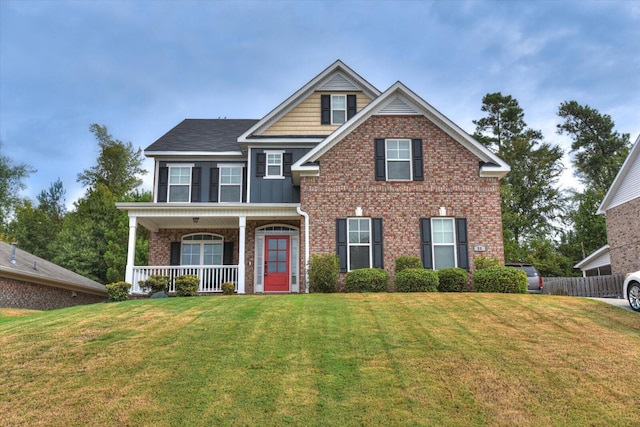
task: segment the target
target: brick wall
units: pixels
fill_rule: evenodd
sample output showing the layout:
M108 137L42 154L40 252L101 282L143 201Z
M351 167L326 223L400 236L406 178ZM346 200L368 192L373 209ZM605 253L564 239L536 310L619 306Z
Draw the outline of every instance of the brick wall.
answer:
M478 256L495 257L504 262L499 185L498 178L479 178L479 159L423 116L373 116L322 156L320 160L320 177L301 177L301 208L310 215L310 254L336 253L336 218L354 217L356 207L362 207L364 217L383 217L384 266L392 275L396 256L404 255L421 255L419 217L438 217L439 207L446 207L448 217L467 217L470 265L473 271L473 260ZM374 157L374 138L422 138L425 180L420 182L375 182ZM486 252L475 253L472 248L476 245L486 246Z
M0 307L19 308L41 310L48 310L61 308L78 305L88 304L107 301L106 297L75 291L75 297L71 290L52 287L28 282L24 281L0 277Z
M640 270L640 197L610 209L606 213L607 236L610 247L610 252L612 268L612 273L627 273Z

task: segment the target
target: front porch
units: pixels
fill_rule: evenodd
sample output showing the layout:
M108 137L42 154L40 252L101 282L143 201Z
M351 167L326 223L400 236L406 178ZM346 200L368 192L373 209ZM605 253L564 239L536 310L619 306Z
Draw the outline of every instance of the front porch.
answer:
M196 275L199 279L198 293L202 294L222 292L221 285L226 282L234 283L237 294L271 292L307 292L305 272L308 261L307 235L302 239L300 235L308 229L307 215L300 211L298 204L198 203L117 203L118 208L128 211L130 231L125 281L132 285L131 294L143 294L139 283L153 275L169 276L170 280L169 292L175 292L174 278L187 274ZM149 255L149 266L135 265L136 233L138 224L151 231ZM278 244L278 249L271 248L267 251L266 246Z

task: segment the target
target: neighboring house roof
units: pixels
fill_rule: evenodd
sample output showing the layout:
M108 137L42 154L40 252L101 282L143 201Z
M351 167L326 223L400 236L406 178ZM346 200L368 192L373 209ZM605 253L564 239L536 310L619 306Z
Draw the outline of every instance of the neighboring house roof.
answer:
M245 143L250 142L250 138L259 136L260 132L266 129L314 92L318 90L330 90L338 84L341 88L350 87L354 90L361 91L373 100L380 94L380 91L364 79L341 61L337 60L331 65L297 91L280 104L253 126L244 132L239 138L239 143ZM306 137L294 137L303 140L307 139L312 140L317 137L310 135ZM321 139L325 136L319 136Z
M640 134L631 149L626 159L608 191L603 200L597 212L599 214L604 214L607 210L640 197Z
M608 244L607 244L594 252L590 255L585 258L581 261L574 265L574 268L580 269L584 271L603 266L611 265L610 252L610 248Z
M481 176L487 177L489 176L502 177L511 170L505 162L483 145L469 135L458 126L408 88L402 83L398 81L315 147L292 166L292 172L299 174L318 172L319 165L309 164L316 161L325 153L371 116L378 114L385 115L423 115L459 143L479 158L484 163L481 168Z
M259 121L255 119L185 119L145 149L145 155L149 156L187 153L192 154L205 154L227 152L240 153L240 147L238 143L238 136Z
M18 248L15 251L15 263L12 262L13 246L4 242L0 242L0 277L4 277L54 287L61 288L93 294L107 296L106 288L101 284L29 253Z

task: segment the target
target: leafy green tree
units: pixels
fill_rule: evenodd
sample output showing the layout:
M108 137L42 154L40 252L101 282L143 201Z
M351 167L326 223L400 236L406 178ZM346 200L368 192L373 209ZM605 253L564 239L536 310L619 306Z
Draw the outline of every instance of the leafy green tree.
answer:
M543 142L541 131L529 129L524 121L524 112L515 98L499 93L485 94L481 110L488 115L475 121L476 129L474 137L491 149L511 166L511 172L500 181L503 225L507 260L520 260L520 248L527 240L537 238L550 238L557 226L553 221L564 213L565 201L558 187L558 181L563 171L562 157L563 153L559 146Z
M3 154L2 145L0 141L0 232L6 227L12 216L15 208L24 199L19 196L19 192L26 188L24 180L28 178L30 174L36 171L28 165L23 163L16 164L7 156Z
M615 178L630 149L630 143L629 134L621 134L613 130L615 124L609 115L600 113L587 105L581 105L574 101L562 102L558 111L558 116L565 120L556 126L559 134L568 134L572 139L571 152L573 156L572 162L576 171L576 175L587 188L591 188L606 192Z

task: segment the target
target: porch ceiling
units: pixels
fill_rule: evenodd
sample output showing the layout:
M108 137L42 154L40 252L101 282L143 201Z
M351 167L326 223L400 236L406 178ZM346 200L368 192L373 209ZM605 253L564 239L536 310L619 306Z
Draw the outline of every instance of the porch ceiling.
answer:
M196 229L235 228L239 227L239 218L244 217L248 220L280 220L291 219L296 220L302 218L297 212L298 204L270 204L254 203L250 204L244 203L223 204L213 203L117 203L116 206L120 209L128 211L129 217L135 217L139 224L152 231L157 231L161 229Z

